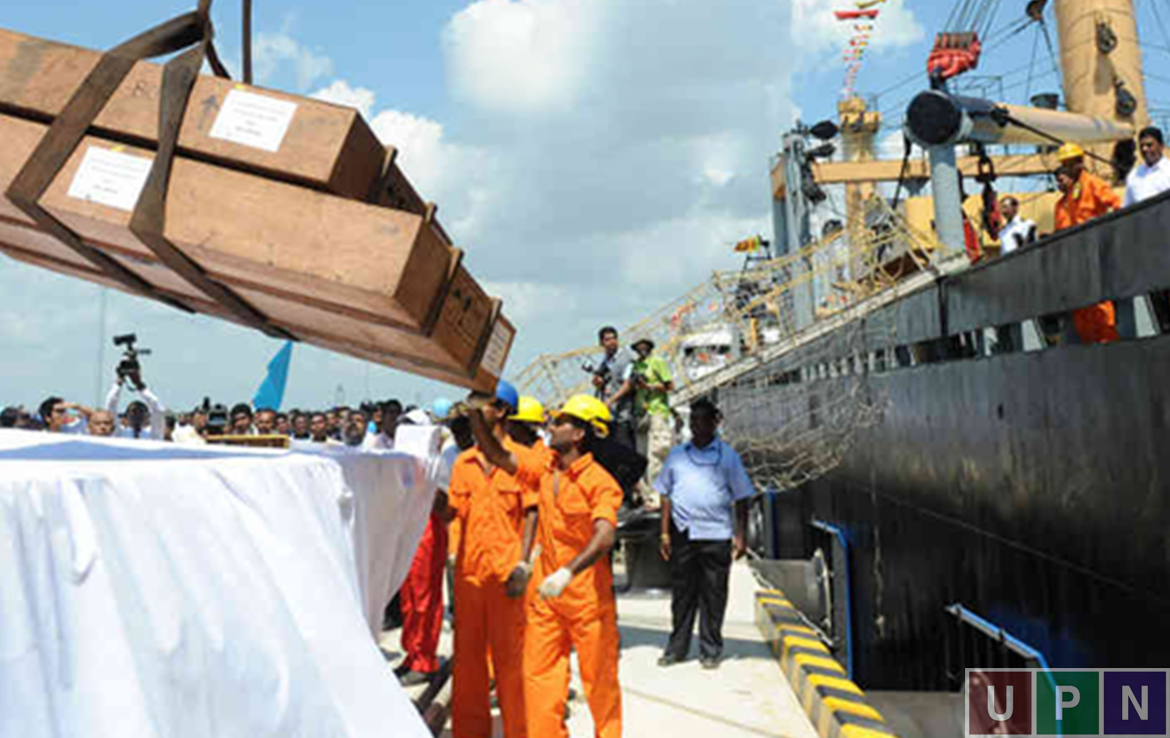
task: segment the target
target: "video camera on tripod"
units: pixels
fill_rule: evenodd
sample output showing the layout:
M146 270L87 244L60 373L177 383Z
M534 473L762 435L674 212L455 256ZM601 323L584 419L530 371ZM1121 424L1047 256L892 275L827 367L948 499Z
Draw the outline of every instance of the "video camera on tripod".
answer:
M137 335L132 333L113 337L113 342L116 347L123 348L123 356L116 368L116 372L119 382L124 382L127 378L131 379L136 389L141 390L144 386L141 381L141 367L138 357L151 355L151 349L140 349L136 347Z

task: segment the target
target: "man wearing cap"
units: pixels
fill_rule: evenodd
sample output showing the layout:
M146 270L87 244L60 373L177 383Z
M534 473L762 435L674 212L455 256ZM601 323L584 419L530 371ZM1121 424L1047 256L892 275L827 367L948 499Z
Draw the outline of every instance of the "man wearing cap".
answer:
M1069 143L1062 146L1058 152L1058 159L1072 181L1071 187L1057 203L1055 214L1055 229L1059 231L1077 226L1120 208L1121 200L1109 185L1104 180L1088 171L1084 162L1085 152L1078 145Z
M507 428L509 437L518 444L532 449L538 453L544 455L548 454L549 450L541 436L541 432L546 422L546 417L543 405L534 398L526 396L519 396L519 407L516 413L508 417L509 422Z
M514 477L514 471L494 463L484 450L483 441L477 433L478 446L459 455L452 472L449 499L450 509L461 530L456 558L455 591L455 656L452 708L452 733L454 738L480 738L492 735L492 725L488 660L490 654L506 738L522 738L527 735L524 696L524 681L525 591L531 574L530 555L537 524L537 495ZM535 453L509 439L506 433L506 418L518 412L519 393L508 382L500 381L494 397L473 395L469 402L482 405L482 411L471 414L484 422L486 437L510 458L527 458Z
M442 423L446 421L450 415L454 405L452 401L443 397L435 399L431 405L430 414L436 423Z
M645 503L648 508L657 509L660 505L659 497L653 486L665 460L674 444L675 434L675 421L669 402L669 394L673 389L672 375L669 366L661 357L653 354L655 343L647 338L641 338L632 345L637 357L633 367L633 377L637 387L636 406L639 419L638 451L647 458Z
M619 645L611 570L607 557L615 542L617 513L623 499L620 485L594 460L590 449L596 438L606 436L611 415L605 403L593 397L578 394L553 415L549 443L551 453L545 458L515 453L491 433L489 412L472 412L472 426L483 455L502 470L513 474L527 487L538 492L538 597L531 598L524 647L525 693L528 733L535 738L569 738L563 717L570 676L570 651L576 649L584 689L595 727L594 734L600 738L621 737L621 694L618 679Z
M1088 171L1084 164L1084 151L1075 144L1069 143L1062 146L1058 152L1058 159L1071 181L1055 208L1055 230L1059 231L1078 226L1120 208L1122 201L1106 182ZM1104 301L1095 305L1073 311L1073 320L1077 335L1083 343L1106 343L1119 340L1115 307L1111 301Z

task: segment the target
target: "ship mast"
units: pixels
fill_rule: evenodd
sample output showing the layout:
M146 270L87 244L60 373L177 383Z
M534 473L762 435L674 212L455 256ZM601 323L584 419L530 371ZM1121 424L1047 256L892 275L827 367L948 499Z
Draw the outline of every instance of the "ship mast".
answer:
M1144 74L1133 0L1055 0L1054 9L1058 30L1066 106L1070 111L1093 117L1132 125L1138 130L1149 123ZM1094 153L1108 159L1113 146L1107 144L1093 147Z
M1053 6L1058 28L1066 104L1070 111L1094 117L1110 119L1140 127L1148 124L1149 117L1145 94L1144 74L1133 0L1057 0ZM1135 104L1132 111L1118 110L1127 91Z
M864 99L854 96L841 101L838 105L839 123L843 146L843 161L855 163L872 162L876 157L875 147L876 137L881 127L882 118L880 113L869 109ZM871 182L858 182L846 184L846 206L851 228L859 215L864 212L864 204L875 191L875 184Z

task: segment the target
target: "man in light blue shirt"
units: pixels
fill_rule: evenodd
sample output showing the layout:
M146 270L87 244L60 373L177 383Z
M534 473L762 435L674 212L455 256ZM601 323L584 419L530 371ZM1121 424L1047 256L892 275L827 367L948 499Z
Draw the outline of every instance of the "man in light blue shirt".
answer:
M722 652L722 626L728 599L728 585L732 561L745 554L748 502L754 491L738 453L716 436L721 416L715 405L708 400L699 400L691 406L690 424L692 441L673 448L654 484L662 499L661 555L672 563L672 633L658 665L669 666L687 659L696 616L700 616L700 660L705 669L717 669Z

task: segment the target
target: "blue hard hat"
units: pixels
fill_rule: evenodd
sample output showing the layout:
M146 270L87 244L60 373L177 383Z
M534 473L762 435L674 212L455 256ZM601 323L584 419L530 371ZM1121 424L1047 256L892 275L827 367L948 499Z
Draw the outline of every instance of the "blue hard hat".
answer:
M519 401L519 394L516 388L511 384L503 380L499 380L495 394L495 399L505 404L514 412L518 409Z
M438 419L445 419L450 413L453 407L453 402L446 398L441 397L434 400L431 407L431 414Z

